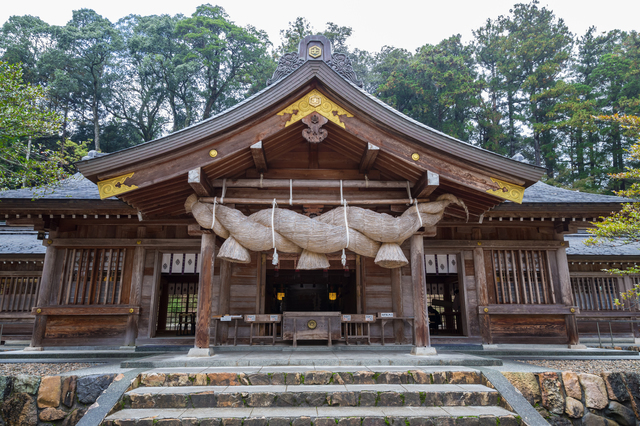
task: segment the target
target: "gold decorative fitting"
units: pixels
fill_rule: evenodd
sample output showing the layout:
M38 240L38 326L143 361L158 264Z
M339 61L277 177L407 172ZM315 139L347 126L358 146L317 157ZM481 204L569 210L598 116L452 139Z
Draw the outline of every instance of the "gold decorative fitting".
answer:
M490 179L500 187L500 189L492 190L485 191L497 197L501 198L520 204L522 204L524 193L525 188L524 187L507 182L491 177Z
M113 178L97 182L100 198L103 199L108 198L114 196L134 190L138 188L135 184L130 186L124 184L125 180L132 177L134 175L134 171L130 173Z
M217 157L218 153L217 150L213 149L209 151L209 156L213 158Z
M136 243L137 245L141 245L142 243L142 241L141 240L137 240Z
M39 307L36 311L39 315L42 311Z
M303 118L314 112L318 113L332 122L345 129L344 123L340 120L340 116L354 117L353 115L342 107L329 99L317 90L315 89L310 92L278 113L276 114L282 116L286 114L290 114L292 118L285 124L285 128L299 121Z
M308 328L313 330L314 329L317 327L317 322L314 320L310 320L307 322L307 326Z
M482 310L486 313L490 312L488 311L490 310L486 307Z
M311 56L313 58L317 58L321 56L322 52L322 49L318 46L311 46L308 51L310 57Z
M129 313L132 313L130 314L134 313L134 309L132 308L130 308L129 311Z
M482 244L479 240L477 243L478 246L481 246Z
M418 161L420 159L420 155L417 153L413 153L411 156L411 157L414 161Z
M50 240L47 240L47 242L49 245L53 244L53 240L52 239L48 239Z
M575 308L572 307L570 310L571 313L575 313Z

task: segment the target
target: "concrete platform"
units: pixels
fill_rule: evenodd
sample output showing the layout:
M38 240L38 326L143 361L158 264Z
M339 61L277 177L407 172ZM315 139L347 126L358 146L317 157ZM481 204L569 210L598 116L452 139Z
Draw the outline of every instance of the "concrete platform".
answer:
M277 354L263 352L259 346L252 351L244 350L240 351L216 353L213 357L189 357L185 354L170 353L142 358L123 361L120 366L124 368L213 367L232 367L263 366L276 367L309 366L315 367L328 366L458 366L464 367L491 366L501 365L502 361L494 358L450 352L443 352L433 356L418 356L412 355L406 350L378 350L344 351L340 350L330 351L311 351L281 352Z

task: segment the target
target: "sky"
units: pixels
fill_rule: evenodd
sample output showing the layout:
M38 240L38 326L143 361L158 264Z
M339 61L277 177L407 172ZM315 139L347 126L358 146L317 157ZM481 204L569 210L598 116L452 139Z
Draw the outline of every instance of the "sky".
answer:
M273 45L280 45L280 30L288 27L288 23L300 16L305 17L317 31L322 31L328 21L341 26L350 26L353 30L353 36L348 40L351 47L376 52L386 45L413 51L426 43L435 44L454 34L461 34L464 43L471 41L473 30L482 26L488 18L494 19L501 15L506 15L517 0L423 0L367 1L325 0L321 2L307 1L227 0L209 0L211 4L223 6L232 21L242 26L251 25L267 32ZM0 10L0 22L4 23L11 15L35 15L52 25L63 25L71 19L73 10L89 8L114 22L129 14L149 15L158 14L192 14L198 6L208 0L157 1L153 0L56 0L34 0L26 1L4 0ZM540 0L540 4L553 10L558 17L563 19L573 34L583 35L589 26L596 26L600 32L615 29L640 31L640 0L622 0L607 2L592 0Z

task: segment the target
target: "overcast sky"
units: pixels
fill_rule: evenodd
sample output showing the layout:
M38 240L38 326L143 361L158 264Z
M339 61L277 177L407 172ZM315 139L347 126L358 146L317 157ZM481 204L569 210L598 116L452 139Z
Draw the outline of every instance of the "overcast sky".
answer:
M412 51L427 43L434 44L454 34L461 34L465 42L471 41L471 31L480 27L488 19L507 13L516 0L420 0L370 1L366 2L342 0L306 1L228 0L211 0L210 3L222 6L233 21L242 26L250 24L267 32L271 41L276 45L280 43L279 31L300 16L306 17L316 30L324 29L326 22L353 27L353 35L350 39L350 47L377 52L385 45L404 48ZM90 8L113 21L130 14L150 15L155 14L192 14L197 6L207 0L156 1L146 0L31 0L27 1L3 0L0 9L0 22L4 23L12 15L36 15L49 24L63 25L71 19L72 11L82 8ZM553 10L559 18L563 18L572 32L581 36L589 26L596 26L601 32L615 29L640 31L640 0L622 0L606 2L591 0L540 0L541 4Z

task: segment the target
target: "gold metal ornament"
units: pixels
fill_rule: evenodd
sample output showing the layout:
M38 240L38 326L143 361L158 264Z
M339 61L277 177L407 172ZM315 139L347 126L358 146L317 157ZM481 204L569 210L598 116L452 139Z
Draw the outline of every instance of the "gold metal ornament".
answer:
M315 45L317 46L311 46L308 51L310 57L311 56L313 58L317 58L321 56L322 52L322 50L319 46Z
M570 310L571 313L575 313L575 308L572 307Z
M310 320L307 322L307 326L308 328L313 330L314 329L317 327L317 322L314 320Z
M39 307L36 311L39 315L42 311Z
M486 313L490 312L488 311L490 310L486 307L482 310Z
M132 177L134 175L134 171L130 173L113 178L104 180L97 183L99 194L101 199L104 199L134 190L138 188L138 186L134 185L129 186L124 184L125 180Z
M209 156L213 158L217 157L218 153L218 151L214 149L213 149L209 151Z
M420 159L420 155L417 153L413 153L411 156L411 157L414 161L418 161Z
M136 243L137 245L141 245L142 243L142 241L141 240L137 240Z
M130 314L134 313L134 309L132 308L130 308L129 311L129 313L132 313Z
M490 179L495 183L499 185L501 189L493 190L487 190L486 192L491 194L497 197L501 198L520 204L522 204L524 193L525 188L524 187L507 182L491 177Z
M353 115L342 107L315 89L276 114L282 116L286 114L290 114L292 118L284 125L287 127L299 121L303 118L314 112L318 113L332 122L345 129L344 123L340 120L339 116L353 117Z
M52 239L48 239L50 240L47 240L47 242L49 245L53 244L53 240Z

